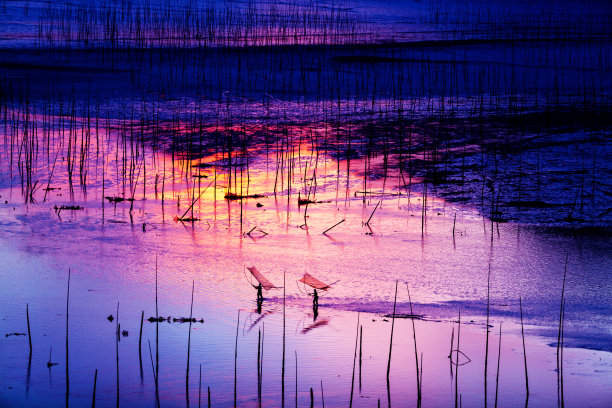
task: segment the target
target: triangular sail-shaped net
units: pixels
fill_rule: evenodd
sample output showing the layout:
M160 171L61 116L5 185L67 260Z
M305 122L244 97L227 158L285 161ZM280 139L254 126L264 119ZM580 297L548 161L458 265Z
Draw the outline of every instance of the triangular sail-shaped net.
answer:
M304 276L298 281L310 286L315 289L322 290L327 290L332 286L317 279L311 275L307 273L304 273Z
M258 282L260 283L265 290L269 290L273 288L278 288L265 277L264 278L263 274L254 266L250 267L247 267L247 268Z

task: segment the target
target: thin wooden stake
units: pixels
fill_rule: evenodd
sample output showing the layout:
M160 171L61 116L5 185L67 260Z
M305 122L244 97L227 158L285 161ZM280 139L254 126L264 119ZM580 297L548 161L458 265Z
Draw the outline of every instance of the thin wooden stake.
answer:
M139 335L139 357L140 369L141 381L143 377L142 357L141 352L142 334L143 330L144 314L144 311L142 311L141 314L140 330Z
M490 315L490 286L491 264L489 259L489 264L487 276L487 298L486 321L486 336L485 353L484 376L484 404L485 408L487 408L488 397L487 386L488 377L487 373L488 369L488 361L489 339L489 329L490 321L489 323Z
M240 314L240 309L238 312L237 324L236 328L235 345L234 366L234 407L237 407L237 367L238 345L238 334L239 330Z
M416 336L415 325L414 320L414 316L409 288L406 282L407 291L409 299L410 310L413 332L413 336L415 356L416 371L417 387L417 398L418 405L420 405L421 397L420 373L419 367L418 354Z
M95 370L94 383L92 399L92 408L95 408L96 393L97 381L97 377L98 371L97 369Z
M322 380L320 380L321 395L322 403L322 408L326 407L325 406L324 402L324 398L323 385Z
M363 326L360 326L359 341L359 389L361 393L362 385L362 333Z
M116 334L115 338L116 348L116 407L119 407L120 395L119 367L119 348L118 346L120 338L119 310L119 302L117 303L116 318Z
M354 388L355 370L357 354L358 339L359 335L359 331L360 313L358 312L357 326L355 344L355 348L353 366L352 377L351 390L349 407L352 407L353 402Z
M522 342L523 346L524 362L525 374L526 396L527 400L529 397L529 384L528 377L527 360L525 342L523 323L522 301L521 297L519 299L520 308L521 326Z
M375 207L367 221L364 225L369 225L370 221L372 218L375 212L379 206L381 204L382 200L380 200Z
M396 308L397 293L398 281L396 280L395 294L394 301L393 309L392 324L390 339L389 355L388 359L387 372L387 382L389 382L390 369L391 365L392 350L393 338L394 328L394 324Z
M282 407L285 408L285 355L286 335L285 333L286 323L286 273L284 270L283 275L283 328L282 351L282 372L281 387L282 391L281 393L282 403Z
M497 372L496 376L496 380L495 401L495 408L497 408L498 398L499 377L500 367L501 348L502 328L502 323L500 323L499 341L498 350Z
M69 303L70 285L71 271L69 268L68 275L67 289L66 308L66 367L66 389L65 402L66 408L70 407L69 406L69 384L70 386L69 379Z
M457 343L456 356L455 379L455 408L458 408L458 397L459 399L458 390L458 381L459 363L460 341L460 336L461 320L460 309L459 312L458 324L457 337Z
M323 232L322 234L326 234L329 231L345 221L345 219L342 219L342 220L332 226Z
M32 347L31 332L30 328L29 309L29 304L26 304L26 308L27 326L28 330L29 350L29 359L31 359L32 355L32 351L33 351Z
M191 332L193 313L194 288L195 282L193 279L192 282L191 305L190 308L189 327L188 340L188 352L187 356L186 377L186 393L187 403L189 406L189 380L190 358L190 346Z

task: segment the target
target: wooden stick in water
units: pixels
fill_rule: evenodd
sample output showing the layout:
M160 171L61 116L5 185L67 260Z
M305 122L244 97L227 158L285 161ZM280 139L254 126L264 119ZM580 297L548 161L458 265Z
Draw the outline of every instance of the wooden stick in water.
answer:
M452 358L454 342L454 321L453 323L452 329L451 336L450 353L448 357L449 357L450 363L450 369L451 379L453 376L453 372L452 365L453 367Z
M525 342L523 323L522 301L521 297L519 299L520 308L521 326L522 342L523 346L524 362L525 374L526 396L527 400L529 397L529 384L528 377L527 360Z
M116 406L119 407L120 396L120 392L119 369L119 348L118 346L120 338L120 334L119 313L119 302L117 303L116 318L116 342L115 340L116 346Z
M286 339L285 335L286 321L286 277L286 273L284 270L283 275L283 328L282 351L282 368L281 391L281 399L282 407L285 408L285 345Z
M393 340L394 324L396 308L397 292L398 281L396 280L395 294L394 301L393 309L392 324L390 339L389 355L388 359L387 372L387 382L389 382L390 368L391 364L392 348Z
M257 363L257 379L258 383L257 386L258 402L258 406L261 407L261 374L260 370L261 364L261 329L259 329L258 332L258 342Z
M342 219L342 220L332 226L323 232L322 234L326 234L329 231L345 221L345 219Z
M140 328L139 337L139 355L140 371L141 379L142 381L143 374L142 359L141 350L142 336L144 317L144 311L142 311L141 316Z
M567 269L568 257L567 253L565 263L563 279L560 307L559 328L558 334L557 349L557 372L559 372L560 361L560 347L562 327L563 310L564 296L565 285L566 279Z
M370 222L375 212L379 206L381 204L382 200L380 200L375 207L367 221L364 225L369 225Z
M237 371L238 339L239 326L240 318L240 309L238 312L237 326L236 328L235 345L234 366L234 407L237 407Z
M457 337L457 343L456 356L455 379L455 408L458 408L458 397L459 399L458 390L458 381L459 363L460 341L460 336L461 320L460 309L459 312L458 324Z
M355 370L357 354L358 339L359 333L359 328L360 314L358 311L357 328L355 343L355 348L353 366L352 377L351 390L349 407L352 407L353 402L354 388Z
M360 326L359 341L359 388L360 392L362 388L362 333L363 326Z
M411 317L412 324L413 330L413 336L415 356L416 369L417 389L417 395L418 401L421 401L421 396L420 375L417 346L416 337L416 333L415 329L414 316L409 288L406 282L407 291L409 299L410 313L413 317Z
M500 323L500 326L498 352L497 370L496 379L495 402L494 406L497 408L498 398L499 377L500 367L501 348L502 328L502 323Z
M190 345L191 333L193 310L194 288L195 282L193 279L192 284L191 302L190 311L189 323L188 344L187 364L186 371L186 391L187 405L189 405L189 379L190 357Z
M97 369L95 370L94 383L92 399L92 408L95 408L96 393L97 379L98 370Z
M69 357L68 359L69 353L69 303L70 285L71 271L69 268L68 275L67 289L66 308L66 358L66 384L65 403L67 408L68 408L69 404Z
M324 399L323 384L321 379L320 383L321 393L322 404L322 408L326 407L325 406L324 403Z
M30 328L29 309L29 304L26 304L26 310L27 326L28 330L29 350L29 359L31 359L32 355L32 347L31 332Z
M487 373L488 367L488 360L489 340L489 336L490 302L490 284L491 264L489 259L489 266L487 276L487 298L486 321L486 334L485 353L484 376L484 404L485 408L487 407L488 398L487 385L488 377Z
M159 399L158 384L157 375L153 358L152 354L150 341L148 341L148 344L150 355L151 364L153 377L154 379L155 387L156 393L155 391L156 399L156 406L158 407L160 406Z

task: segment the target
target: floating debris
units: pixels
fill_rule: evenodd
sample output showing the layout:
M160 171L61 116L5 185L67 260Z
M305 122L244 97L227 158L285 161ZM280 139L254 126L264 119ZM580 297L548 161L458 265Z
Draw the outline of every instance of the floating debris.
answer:
M203 323L204 321L204 319L200 319L199 322L196 318L192 318L180 317L178 318L173 318L172 321L175 322L183 323L187 323L191 322L192 323L196 323L198 322Z
M52 347L50 347L50 349L49 358L47 363L47 367L50 368L55 365L58 365L59 363L52 362Z
M4 335L6 336L4 337L15 336L24 336L27 334L23 333L8 333Z
M193 318L182 317L174 318L172 316L164 317L154 317L152 316L147 319L150 322L165 322L172 323L170 322L187 323L204 323L204 319L202 318L199 319Z
M268 234L268 233L261 229L256 226L255 226L248 232L242 235L252 237L255 236L261 237L269 235ZM257 235L253 233L258 233Z
M309 204L315 204L319 202L313 200L301 198L298 198L298 206L301 206Z
M84 208L78 205L63 205L59 207L56 205L53 207L56 212L59 212L63 210L71 210L75 211L78 210L83 210Z
M241 195L234 193L229 193L229 192L223 197L227 200L237 200L249 198L265 198L265 196L260 194L245 195Z
M194 217L181 217L175 216L173 220L176 222L191 222L200 221L200 218Z
M105 199L112 203L117 203L125 201L129 201L131 202L135 200L132 198L127 198L116 196L117 197L109 196L105 196Z
M396 313L395 315L391 314L383 315L383 317L388 318L392 318L394 317L398 319L411 319L424 320L425 316L424 315L410 314L398 314Z

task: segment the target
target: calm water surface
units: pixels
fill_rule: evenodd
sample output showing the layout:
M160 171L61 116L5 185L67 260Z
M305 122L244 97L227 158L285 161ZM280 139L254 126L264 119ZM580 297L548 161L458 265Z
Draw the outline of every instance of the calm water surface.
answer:
M529 406L612 406L612 221L610 119L610 74L609 9L596 2L568 14L570 3L525 5L471 4L372 2L260 5L254 21L249 4L223 3L226 20L206 20L213 43L206 43L185 11L203 4L179 0L168 14L138 19L127 4L107 3L117 14L116 37L101 34L111 19L90 13L93 3L6 2L0 14L0 278L0 398L0 406L83 406L91 404L96 369L96 404L104 406L207 406L209 394L213 406L304 406L309 405L312 388L315 406L359 406L418 406L416 359L422 371L422 406L494 406L526 406L524 349L528 358ZM306 272L334 286L322 295L315 315L311 299L298 281ZM246 268L254 265L280 289L269 290L260 308ZM312 18L313 31L279 34L298 9L330 20ZM139 38L128 30L139 22L147 36L167 22L168 36ZM565 303L560 366L557 357L562 292ZM151 317L189 318L191 312L197 323L150 322ZM33 351L29 356L27 306ZM227 192L250 197L228 201Z

